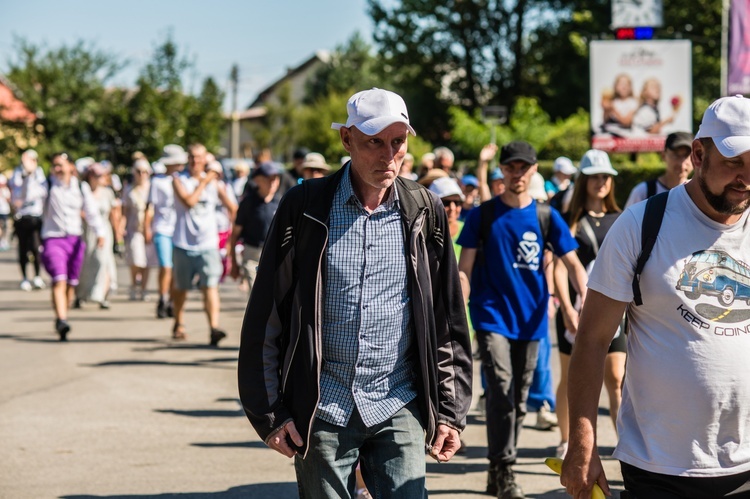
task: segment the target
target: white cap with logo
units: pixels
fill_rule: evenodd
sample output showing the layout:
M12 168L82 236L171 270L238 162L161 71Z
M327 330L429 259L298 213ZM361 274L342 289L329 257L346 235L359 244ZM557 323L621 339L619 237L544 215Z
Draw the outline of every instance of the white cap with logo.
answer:
M729 158L738 156L750 150L750 100L740 95L719 98L706 109L698 132L694 138L711 138L722 156Z
M584 175L606 174L615 176L619 173L612 167L610 159L607 153L603 151L594 149L590 149L585 153L580 162L580 172Z
M395 123L404 123L411 134L417 135L410 124L407 108L402 98L397 94L387 90L374 88L354 94L348 101L347 106L348 118L346 124L332 123L331 128L337 130L344 127L348 128L354 126L366 135L372 136L377 134L387 127Z

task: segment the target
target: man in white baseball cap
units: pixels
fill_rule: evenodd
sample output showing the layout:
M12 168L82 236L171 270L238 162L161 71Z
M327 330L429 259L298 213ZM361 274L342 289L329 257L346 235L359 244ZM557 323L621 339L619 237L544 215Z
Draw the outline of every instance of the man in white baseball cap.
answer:
M347 103L347 124L333 123L351 160L331 176L303 181L284 196L269 228L243 324L238 370L240 396L246 414L265 443L280 454L294 458L298 484L308 497L350 497L357 460L367 488L395 498L425 497L425 443L432 458L444 463L460 449L459 433L465 426L471 399L471 348L456 259L449 239L446 213L438 197L416 183L398 176L407 151L408 134L414 134L404 100L393 92L375 88L354 94Z
M588 286L569 369L570 403L570 442L560 480L573 497L589 497L595 481L606 492L610 491L596 445L596 418L606 352L627 307L629 320L627 368L618 420L618 443L613 456L620 461L624 485L632 498L690 498L747 497L750 486L750 369L747 353L750 349L750 317L745 314L750 273L750 100L740 96L719 98L706 109L690 155L695 172L690 181L628 208L611 228L599 250ZM635 286L634 279L646 209L660 201L667 202L653 250ZM640 288L642 300L636 300L634 290ZM653 220L657 212L649 211L648 220Z

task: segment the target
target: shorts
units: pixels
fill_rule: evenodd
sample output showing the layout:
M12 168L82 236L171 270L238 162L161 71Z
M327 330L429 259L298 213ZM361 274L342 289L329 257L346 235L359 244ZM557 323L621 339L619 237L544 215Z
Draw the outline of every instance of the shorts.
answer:
M155 267L157 263L157 257L153 244L146 244L144 235L139 232L133 234L126 239L126 262L131 266L140 268Z
M158 262L160 268L173 268L173 248L172 237L158 233L153 235L153 242Z
M242 266L244 278L247 280L249 289L252 290L255 278L257 274L257 269L262 251L262 247L254 247L245 245L243 251L243 262Z
M81 236L67 236L63 237L53 237L42 240L42 252L40 256L45 269L52 279L53 283L65 281L74 286L78 284L81 271L84 260L86 245Z
M562 316L562 312L558 309L556 316L556 328L559 352L567 355L571 355L573 346L564 336L565 328ZM613 338L607 353L613 353L618 352L627 353L627 336L620 330L615 338Z
M197 250L197 251L183 249L178 247L173 247L173 253L174 269L173 276L174 286L176 290L186 291L191 289L197 276L197 286L202 289L205 288L214 288L218 286L223 269L221 260L218 249Z

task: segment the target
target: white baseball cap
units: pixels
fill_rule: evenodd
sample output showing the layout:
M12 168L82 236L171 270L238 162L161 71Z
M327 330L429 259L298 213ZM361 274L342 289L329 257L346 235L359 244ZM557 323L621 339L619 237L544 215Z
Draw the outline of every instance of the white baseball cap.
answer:
M566 157L562 156L556 159L553 166L553 170L556 172L560 172L566 175L573 175L578 172L578 170L570 159Z
M453 179L447 176L445 177L436 178L429 186L429 190L437 195L441 199L452 196L459 196L462 201L466 199L458 183Z
M741 95L719 98L711 104L705 111L699 130L694 138L711 138L722 156L729 158L738 156L750 150L750 99L745 98Z
M585 153L580 162L580 172L585 175L606 174L615 176L619 174L612 166L608 154L602 150L591 149Z
M343 127L347 128L354 126L366 135L372 136L377 134L387 127L395 123L404 123L411 134L416 135L410 124L407 108L402 98L397 94L387 90L374 88L354 94L348 101L347 106L348 118L346 124L332 123L331 128L337 130Z

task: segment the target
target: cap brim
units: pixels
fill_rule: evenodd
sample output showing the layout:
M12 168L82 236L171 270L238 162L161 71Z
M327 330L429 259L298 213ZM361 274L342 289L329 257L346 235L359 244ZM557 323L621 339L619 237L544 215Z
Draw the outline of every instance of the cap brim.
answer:
M606 174L614 176L618 176L618 172L612 168L607 166L591 166L589 167L581 168L580 172L584 175Z
M712 137L715 146L724 157L729 158L737 157L750 150L750 136L731 136L727 137Z
M416 132L406 119L390 116L385 117L376 118L360 123L348 124L332 123L331 128L338 130L343 127L355 126L359 130L366 135L371 136L376 135L389 126L395 123L403 123L407 128L408 132L415 136L416 136Z
M515 155L508 158L502 159L501 164L505 165L513 161L522 161L528 164L532 165L537 163L537 159L524 155Z

